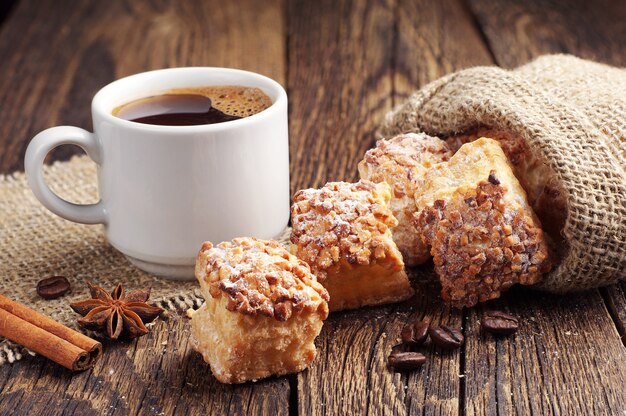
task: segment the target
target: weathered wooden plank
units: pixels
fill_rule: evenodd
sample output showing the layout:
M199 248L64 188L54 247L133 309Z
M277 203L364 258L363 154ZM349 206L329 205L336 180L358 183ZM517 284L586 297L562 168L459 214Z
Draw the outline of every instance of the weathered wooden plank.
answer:
M589 414L622 414L626 400L626 350L621 341L597 291L565 296L557 296L516 288L490 306L512 313L520 319L520 331L512 337L495 337L480 331L480 308L469 311L467 332L466 359L466 415L497 414L525 415L532 414L552 415Z
M598 290L559 297L517 289L495 304L505 306L525 322L519 334L509 340L480 335L479 325L480 311L470 311L468 318L468 344L466 348L466 414L618 414L624 411L626 374L625 350L617 330L623 333L626 299L621 285L605 289L606 306ZM626 15L625 3L618 2L585 3L581 2L492 2L480 0L470 0L471 9L475 12L497 62L505 67L516 67L542 54L564 52L617 65L624 65L626 56L618 45L626 43L626 29L622 23ZM616 326L611 317L618 321Z
M116 78L133 73L162 67L192 65L237 67L263 73L284 83L286 70L284 48L283 7L281 0L227 2L221 1L198 1L172 2L161 0L146 2L123 1L23 1L18 3L0 29L0 173L21 168L24 150L31 136L47 127L60 124L71 124L90 129L90 99L98 89ZM107 344L104 359L90 372L71 374L41 358L27 358L17 364L0 366L0 413L14 411L18 414L57 414L75 412L81 414L226 414L286 414L289 410L290 386L286 378L268 380L262 383L231 387L219 384L211 375L208 367L197 354L188 352L188 323L184 320L173 319L158 324L150 335L130 344ZM64 158L76 150L61 149L53 157Z
M418 371L408 374L396 373L387 368L387 358L394 346L400 343L400 331L404 325L417 319L427 318L434 324L443 324L461 328L462 313L443 307L438 297L438 288L428 271L415 272L417 297L401 304L333 314L325 324L319 339L319 357L311 369L299 375L298 382L299 414L306 414L423 414L458 414L459 410L460 369L460 351L442 353L429 343L420 350L428 357L427 363Z
M551 53L570 53L588 59L596 60L622 66L626 65L626 56L623 45L626 44L626 3L622 1L603 0L591 2L582 0L566 1L520 0L506 1L471 0L469 3L478 20L498 63L505 67L514 67L542 54Z
M355 1L327 1L317 2L296 1L288 3L288 85L290 101L291 183L293 191L311 186L319 186L328 181L345 180L351 181L357 178L356 165L367 148L373 144L373 131L377 122L391 107L391 56L393 49L393 7L390 1L371 2Z
M372 133L378 120L391 108L393 32L394 18L392 2L346 1L288 2L288 89L291 104L290 125L292 191L311 186L320 186L329 181L344 180L351 181L357 178L356 163L373 143ZM385 360L397 334L387 335L388 328L396 327L408 313L393 306L336 314L327 320L318 341L319 355L311 369L297 376L298 414L355 414L404 412L404 388L398 375L395 384L384 383L393 376L385 368ZM380 407L383 393L386 407Z
M321 185L327 181L357 179L356 163L373 142L371 135L377 120L391 108L391 72L394 16L392 2L325 1L317 2L288 2L288 90L291 102L290 123L292 190ZM318 340L319 355L311 369L297 376L299 414L366 414L369 406L376 406L381 388L371 388L382 377L391 377L384 367L384 357L395 341L383 335L398 311L394 306L337 314L328 319ZM403 411L402 400L396 395L405 393L400 386L385 391L388 396L387 404L398 412Z
M466 7L464 1L450 0L433 2L423 1L399 0L397 14L397 38L394 56L394 105L398 104L418 88L446 74L468 67L493 64L493 60L487 47L481 37L481 33L473 22L473 17Z
M253 70L284 82L285 70L282 2L278 0L233 2L205 1L172 2L161 0L149 2L117 1L41 1L25 0L18 3L0 32L0 137L0 174L23 168L23 157L27 143L33 135L48 127L65 124L91 128L90 101L97 90L117 78L137 72L172 66L227 66ZM66 158L78 151L66 146L53 153L55 158Z
M600 290L604 298L608 310L614 321L623 343L626 347L626 281L621 281L620 283L606 287Z
M199 354L189 350L189 323L186 318L177 317L166 322L158 321L149 334L135 342L117 343L105 342L105 355L93 370L77 374L73 374L40 357L29 359L14 365L7 365L0 368L0 374L5 382L0 395L0 410L16 409L17 414L61 414L78 412L82 414L257 414L275 415L288 414L289 400L289 381L285 378L275 379L235 386L223 385L210 375L210 370Z

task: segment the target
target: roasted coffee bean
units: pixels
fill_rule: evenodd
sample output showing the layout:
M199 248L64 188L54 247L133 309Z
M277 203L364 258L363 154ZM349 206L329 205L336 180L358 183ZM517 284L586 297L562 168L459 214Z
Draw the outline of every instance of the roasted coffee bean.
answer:
M513 316L500 311L484 311L481 321L481 325L484 330L495 334L508 335L515 333L518 329L519 322L517 318Z
M406 325L403 329L401 333L401 338L403 342L409 345L417 346L423 344L426 339L428 335L428 331L429 323L425 321L418 321L414 323Z
M430 336L433 343L439 347L443 349L453 349L458 348L463 345L464 339L463 335L459 330L452 328L448 326L443 325L438 327L429 326L428 332Z
M42 280L38 282L36 289L39 296L45 299L55 299L63 295L69 291L71 287L69 281L65 277L61 276L53 276Z
M388 359L388 365L398 371L407 371L414 370L422 366L426 362L426 358L423 354L416 352L392 352Z

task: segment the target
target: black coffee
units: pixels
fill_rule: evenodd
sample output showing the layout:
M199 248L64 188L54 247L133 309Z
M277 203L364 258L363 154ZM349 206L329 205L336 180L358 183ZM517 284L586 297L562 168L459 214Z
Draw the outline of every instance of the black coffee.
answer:
M148 97L133 101L117 108L113 111L113 115L131 121L146 124L176 126L200 125L220 123L238 119L252 115L264 110L271 105L271 99L259 89L239 86L216 86L171 90L164 94Z

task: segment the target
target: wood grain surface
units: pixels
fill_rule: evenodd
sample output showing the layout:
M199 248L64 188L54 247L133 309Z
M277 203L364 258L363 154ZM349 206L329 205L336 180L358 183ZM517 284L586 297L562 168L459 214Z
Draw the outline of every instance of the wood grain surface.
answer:
M626 346L626 282L623 281L619 283L602 289L600 291L605 300L607 308L616 325L616 328L621 338L624 345Z
M14 365L0 366L0 377L2 381L0 399L0 414L15 409L16 414L33 415L70 413L89 414L256 414L263 412L274 415L288 414L289 384L285 378L232 387L222 384L209 375L209 370L200 355L190 351L188 343L190 329L188 319L172 319L157 322L149 334L132 343L111 344L105 343L105 355L93 370L80 373L73 373L43 359L38 358Z
M418 294L415 298L398 305L365 309L334 314L325 325L320 336L320 358L309 371L301 373L298 378L298 409L300 414L388 414L400 415L409 414L458 414L460 409L461 378L459 373L462 351L442 352L428 343L421 350L429 359L419 371L407 374L391 372L387 367L387 358L393 348L400 343L400 332L406 323L419 319L428 319L435 325L442 324L460 328L462 323L462 313L442 306L438 299L439 287L433 283L432 274L422 271L414 271L411 276Z
M329 181L351 181L357 178L357 164L366 150L374 144L373 132L378 122L391 107L391 96L394 11L391 2L376 2L323 0L314 2L306 1L289 1L287 9L288 35L288 79L287 84L290 101L291 184L293 191L312 186L319 186Z
M563 1L557 0L520 0L506 1L468 0L498 64L504 67L514 67L527 62L542 54L553 53L565 53L574 54L580 57L622 66L626 66L626 56L624 49L626 38L626 1L600 0L591 2L582 0Z
M465 333L467 340L465 351L465 407L467 415L495 414L513 414L518 415L545 414L600 414L606 409L620 409L626 401L624 385L626 381L626 353L612 320L608 313L598 313L605 307L597 291L560 297L522 289L515 289L506 294L502 299L469 311ZM495 337L480 331L481 311L489 307L506 311L522 319L521 329L514 337Z
M494 62L488 48L483 41L481 32L474 22L472 15L462 0L445 0L434 2L423 0L399 0L396 13L397 20L396 31L396 40L394 48L394 105L399 104L418 88L444 75L468 67L483 65L492 65Z
M617 65L626 65L626 2L603 0L599 2L448 0L433 2L425 0L216 1L124 1L18 0L1 4L0 10L0 174L21 168L25 149L31 136L52 125L69 124L90 129L89 102L98 88L121 76L156 68L187 65L228 66L258 71L283 83L289 94L292 191L334 180L356 180L356 164L374 141L374 131L385 113L414 90L444 74L470 66L496 64L511 68L544 53L564 52ZM346 414L503 415L560 415L623 414L626 409L626 283L561 298L516 287L492 304L468 310L450 310L440 302L431 265L410 271L417 296L401 304L332 314L318 339L319 355L312 368L299 374L236 386L218 384L199 355L189 350L189 320L174 313L166 320L158 321L150 334L132 343L106 343L104 359L92 370L74 375L40 357L28 357L16 364L0 366L0 414L189 414L342 415ZM429 358L422 369L406 375L388 370L386 360L406 323L418 318L462 328L467 341L462 349L444 354L428 343L422 350ZM486 307L498 307L521 317L520 332L511 338L498 338L480 332L481 311ZM59 148L49 159L65 159L77 149Z

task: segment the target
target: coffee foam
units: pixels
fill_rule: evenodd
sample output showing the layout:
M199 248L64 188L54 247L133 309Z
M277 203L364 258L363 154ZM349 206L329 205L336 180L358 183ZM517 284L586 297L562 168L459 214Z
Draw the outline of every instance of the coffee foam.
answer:
M258 113L266 109L272 105L271 99L259 88L238 86L207 86L205 87L183 88L168 90L166 94L199 94L208 97L211 101L211 106L226 114L234 116L245 117Z

